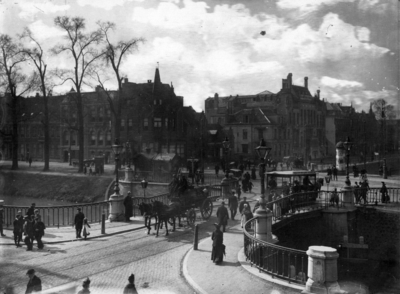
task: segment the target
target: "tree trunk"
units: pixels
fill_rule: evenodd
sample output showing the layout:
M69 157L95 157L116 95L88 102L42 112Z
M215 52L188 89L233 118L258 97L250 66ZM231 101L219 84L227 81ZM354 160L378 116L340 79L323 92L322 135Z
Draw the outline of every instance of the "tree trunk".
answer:
M78 129L78 134L79 152L78 156L79 164L78 172L83 172L84 149L84 125L83 106L82 97L80 92L78 89L77 93L78 97L77 98L77 109Z
M12 165L11 169L16 171L19 167L18 166L18 143L19 145L18 138L18 118L17 114L18 110L17 109L18 105L17 96L16 98L14 94L11 98L11 103L12 123L12 134L11 138L12 148Z
M49 153L50 143L49 124L48 104L48 98L45 93L43 93L44 111L44 159L44 166L43 171L48 171L49 169Z

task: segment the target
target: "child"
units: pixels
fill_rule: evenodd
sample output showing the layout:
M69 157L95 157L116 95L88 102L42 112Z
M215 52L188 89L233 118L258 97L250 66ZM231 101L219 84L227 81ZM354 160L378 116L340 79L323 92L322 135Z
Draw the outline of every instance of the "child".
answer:
M90 236L90 233L88 229L89 228L91 228L89 224L88 223L87 219L85 216L83 223L83 235L85 239L86 239L89 234Z

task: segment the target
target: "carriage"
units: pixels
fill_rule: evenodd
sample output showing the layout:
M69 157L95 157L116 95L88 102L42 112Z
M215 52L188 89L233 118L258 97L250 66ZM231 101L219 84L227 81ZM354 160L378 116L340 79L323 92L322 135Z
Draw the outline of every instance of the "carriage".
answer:
M208 197L209 193L209 186L194 186L189 184L184 176L177 176L169 185L169 199L172 203L176 202L180 204L180 208L177 217L186 217L188 225L194 225L196 218L196 209L199 209L203 220L207 220L211 217L213 209L213 204L212 199Z

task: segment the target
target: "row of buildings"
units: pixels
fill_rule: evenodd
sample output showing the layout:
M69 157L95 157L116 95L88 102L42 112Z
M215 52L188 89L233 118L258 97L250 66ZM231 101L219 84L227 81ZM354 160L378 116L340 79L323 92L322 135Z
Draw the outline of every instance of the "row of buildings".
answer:
M122 158L129 158L139 164L142 158L163 158L169 160L177 155L181 160L193 157L217 161L223 158L222 142L226 136L231 141L230 160L256 160L255 149L262 137L272 149L270 157L278 162L288 157L302 157L306 162L334 157L336 143L349 137L356 143L352 155L363 156L381 152L382 148L382 140L378 141L382 129L371 108L368 113L355 111L353 107L328 102L321 98L320 90L313 96L308 87L308 78L304 77L304 86L294 85L292 73L282 80L282 89L277 93L265 91L255 95L241 95L221 97L217 94L205 99L205 112L197 112L190 106L184 106L184 97L176 95L172 84L161 83L160 73L158 67L155 71L154 81L149 80L145 83L131 83L126 77L122 83L123 103L120 124L120 142L129 142L128 148L124 148ZM114 141L114 127L115 121L110 108L110 102L117 97L118 91L105 91L98 86L95 91L83 93L85 129L84 142L84 159L90 159L97 156L104 156L106 163L113 157L110 146ZM78 158L77 122L75 102L76 91L72 90L64 95L49 97L50 119L50 159L57 161L72 161ZM36 97L22 98L20 102L19 143L19 158L24 159L31 157L35 160L43 159L44 148L43 121L43 98L36 94ZM9 158L12 151L11 144L12 128L8 119L7 94L0 100L1 128L0 146L2 157ZM387 151L398 149L398 121L385 124L385 144Z

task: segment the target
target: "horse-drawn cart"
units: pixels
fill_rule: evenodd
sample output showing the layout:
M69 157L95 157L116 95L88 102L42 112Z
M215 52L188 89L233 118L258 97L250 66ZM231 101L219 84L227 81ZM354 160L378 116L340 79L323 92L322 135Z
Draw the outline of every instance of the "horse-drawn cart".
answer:
M175 178L169 185L170 198L171 202L176 202L180 204L179 214L178 216L182 217L186 217L187 223L190 225L194 225L196 218L196 209L199 209L202 217L204 220L208 220L211 217L213 209L213 204L212 199L208 197L209 193L208 190L208 186L197 186L197 187L189 185L185 177Z

